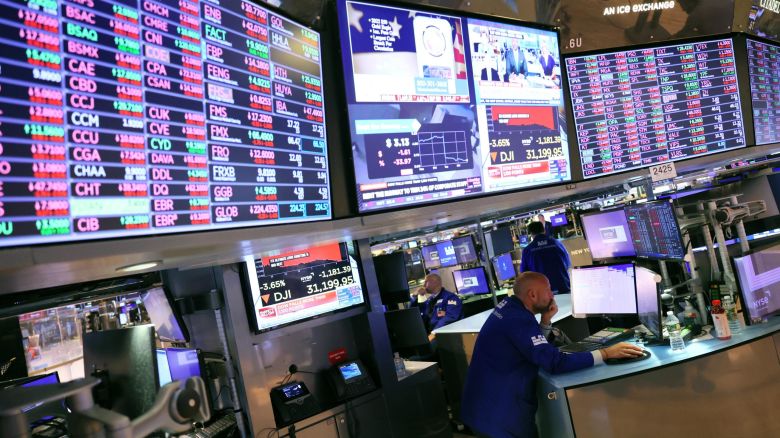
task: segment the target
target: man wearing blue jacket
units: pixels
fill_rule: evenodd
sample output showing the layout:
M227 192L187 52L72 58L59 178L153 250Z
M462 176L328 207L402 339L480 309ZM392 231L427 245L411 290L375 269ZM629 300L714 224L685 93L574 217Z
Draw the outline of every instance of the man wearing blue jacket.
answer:
M552 374L574 371L603 363L604 359L613 358L634 357L642 354L642 350L632 344L620 343L594 352L564 353L548 342L552 318L558 310L549 282L544 275L534 272L526 272L518 276L513 289L514 295L503 300L489 317L481 329L475 344L473 355L467 374L462 401L462 419L478 436L494 438L522 437L533 438L537 436L535 417L537 407L536 382L539 367ZM534 314L541 314L541 323L537 323Z
M462 300L455 294L444 289L442 285L441 277L437 274L432 273L426 276L424 286L418 290L416 294L412 294L411 301L411 305L419 307L424 322L429 333L437 329L460 319L462 315ZM417 300L417 294L426 294L430 297L426 301L418 305ZM432 341L434 336L432 333L428 338Z
M548 278L555 294L563 294L570 293L570 281L569 270L571 266L571 259L565 247L556 239L546 234L544 225L540 222L531 222L527 228L529 233L532 237L532 241L522 251L520 268L521 272L531 271L545 274Z

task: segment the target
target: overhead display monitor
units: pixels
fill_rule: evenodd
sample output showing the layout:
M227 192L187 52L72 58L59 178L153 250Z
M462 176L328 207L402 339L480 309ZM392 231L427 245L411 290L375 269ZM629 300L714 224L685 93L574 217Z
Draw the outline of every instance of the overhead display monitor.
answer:
M488 294L491 292L484 267L480 266L475 268L460 270L456 270L452 272L453 277L457 293L462 295Z
M621 208L612 210L583 214L581 218L586 240L593 260L601 260L615 258L636 256L625 212Z
M570 57L565 60L573 107L574 119L584 178L597 177L657 164L664 161L691 158L746 146L733 43L730 38Z
M429 245L423 246L421 250L425 267L427 269L435 269L441 267L441 263L439 257L439 250L436 244Z
M162 287L155 287L141 293L141 297L150 319L154 326L157 334L163 341L173 341L184 342L188 341L189 335L181 315L173 310L169 296Z
M251 255L245 258L249 288L248 300L251 305L256 331L269 330L281 326L362 305L364 301L363 286L360 275L358 261L353 241L312 246L304 249L280 253L255 259Z
M780 314L780 244L752 251L749 255L734 258L735 265L743 300L743 308L747 313L746 321L753 322L774 315Z
M780 46L777 42L773 44L747 39L748 65L755 137L757 145L767 144L780 142Z
M436 247L438 252L440 267L446 267L455 266L458 262L455 249L452 242L453 241L447 241L437 242Z
M551 216L550 221L553 227L554 226L563 226L568 224L568 220L566 215L565 213L562 213Z
M575 316L622 315L637 314L637 296L635 268L632 263L573 268L571 272L571 290L572 312Z
M637 257L664 260L682 260L685 254L685 246L682 240L674 208L669 201L661 201L627 206L624 208L629 230Z
M478 258L472 235L466 235L468 236L459 237L452 240L452 243L455 249L455 253L457 258L457 263L460 264L473 263L478 261Z
M558 34L553 30L507 22L467 17L456 11L443 13L422 9L340 0L338 4L339 25L358 203L360 212L375 211L562 182L571 180L564 105L562 94Z
M2 216L0 223L0 247L93 239L151 235L329 219L331 212L319 34L250 1L114 2L95 0L84 2L13 2L2 0L0 93Z

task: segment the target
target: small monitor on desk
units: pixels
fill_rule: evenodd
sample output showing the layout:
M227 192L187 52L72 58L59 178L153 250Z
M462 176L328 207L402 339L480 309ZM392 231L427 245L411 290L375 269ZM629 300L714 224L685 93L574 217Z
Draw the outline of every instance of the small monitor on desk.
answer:
M593 260L602 260L626 257L634 257L636 254L628 226L626 215L623 208L584 214L581 217L585 237Z
M572 312L575 317L611 315L612 316L635 315L637 311L637 292L635 267L633 263L614 264L574 268L571 273L571 290Z
M512 258L512 252L508 253L505 253L495 257L493 261L493 265L498 281L501 282L507 281L515 278L516 274Z
M657 274L649 269L637 266L635 269L636 275L636 284L637 312L639 320L658 340L662 340L661 305L660 297L658 290L656 279Z
M479 266L475 268L453 271L453 277L457 293L463 295L490 294L490 289L484 267Z

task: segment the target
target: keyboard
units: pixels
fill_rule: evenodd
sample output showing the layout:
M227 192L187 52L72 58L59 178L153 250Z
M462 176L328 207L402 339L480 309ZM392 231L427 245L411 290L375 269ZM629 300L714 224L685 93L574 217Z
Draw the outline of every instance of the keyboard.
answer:
M578 352L588 352L595 351L605 346L600 343L592 342L581 341L573 343L561 347L560 351L571 353Z
M179 437L196 438L218 438L227 437L232 435L236 426L236 422L235 413L229 412L211 422L206 426L202 428L197 428L193 431L183 435Z

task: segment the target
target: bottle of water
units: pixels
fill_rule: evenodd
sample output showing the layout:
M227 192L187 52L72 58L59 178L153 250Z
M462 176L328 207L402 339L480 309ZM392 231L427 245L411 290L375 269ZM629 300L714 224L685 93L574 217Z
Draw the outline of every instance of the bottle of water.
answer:
M405 366L405 364L403 360L400 356L398 352L397 351L394 355L394 360L395 368L397 376L399 379L406 376L407 372Z
M736 305L729 294L723 297L723 302L722 304L725 311L728 322L729 327L732 334L738 334L741 330L741 326L738 315L736 311Z
M669 336L670 344L672 352L681 352L685 350L685 346L684 341L681 334L681 329L679 321L672 311L668 311L665 323Z

